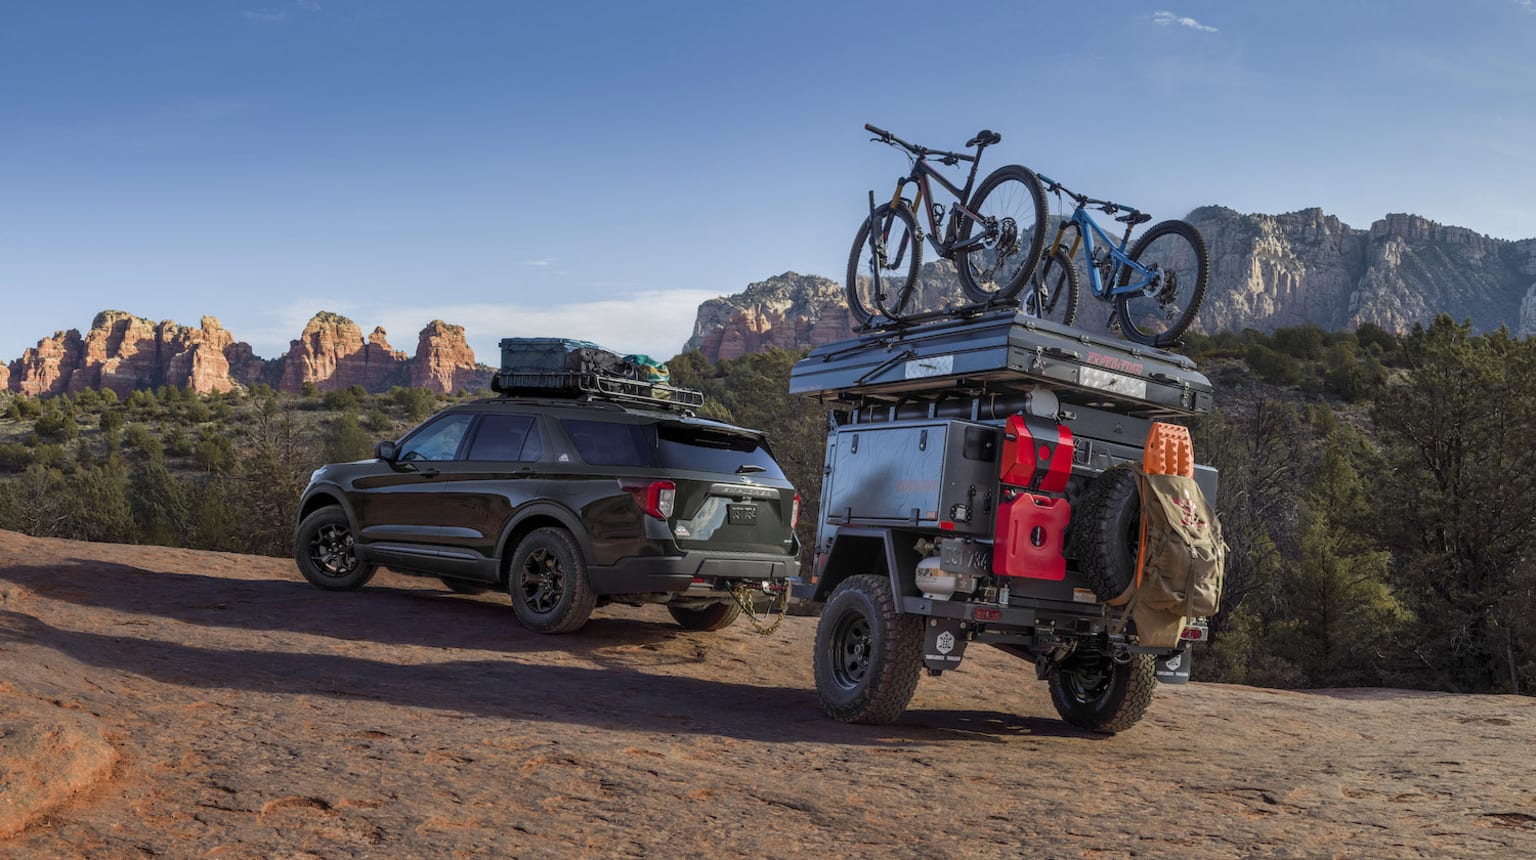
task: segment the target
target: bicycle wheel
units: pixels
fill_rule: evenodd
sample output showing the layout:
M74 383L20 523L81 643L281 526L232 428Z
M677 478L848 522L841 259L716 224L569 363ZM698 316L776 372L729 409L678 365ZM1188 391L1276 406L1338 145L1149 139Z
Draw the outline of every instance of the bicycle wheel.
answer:
M1069 326L1076 320L1080 288L1079 274L1064 250L1058 248L1054 253L1046 256L1030 281L1021 298L1021 306L1024 313L1030 316L1049 320Z
M845 288L849 310L861 327L868 327L883 318L889 321L899 321L911 298L921 261L921 241L913 215L907 206L884 204L875 209L871 217L879 224L877 250L871 247L870 237L871 219L867 217L858 231L850 253Z
M963 290L972 301L980 303L1014 298L1025 285L1040 263L1045 238L1047 215L1045 193L1036 175L1024 166L1010 165L998 169L984 179L967 205L984 220L979 223L963 217L956 235L962 243L979 231L983 242L967 251L957 253L954 260Z
M1151 270L1144 290L1115 296L1116 313L1123 332L1129 339L1159 348L1173 346L1194 321L1205 295L1209 273L1208 252L1202 237L1192 225L1182 221L1173 220L1159 223L1147 231L1135 244L1129 254L1130 259ZM1141 274L1128 266L1122 266L1117 286L1124 287L1142 278Z

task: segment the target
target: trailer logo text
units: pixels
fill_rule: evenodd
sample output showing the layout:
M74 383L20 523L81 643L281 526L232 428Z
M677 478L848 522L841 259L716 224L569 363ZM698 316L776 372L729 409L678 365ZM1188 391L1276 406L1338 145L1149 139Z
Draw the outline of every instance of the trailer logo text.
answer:
M1086 359L1087 363L1131 374L1140 375L1145 371L1142 363L1116 356L1094 352L1088 352Z

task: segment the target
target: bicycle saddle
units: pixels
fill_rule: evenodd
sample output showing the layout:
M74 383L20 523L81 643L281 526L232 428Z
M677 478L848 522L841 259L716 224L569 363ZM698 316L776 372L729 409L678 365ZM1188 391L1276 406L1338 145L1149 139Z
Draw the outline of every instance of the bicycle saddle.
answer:
M993 145L1000 142L1002 138L1001 134L989 130L983 129L965 144L966 147L984 146Z
M1151 220L1151 216L1147 214L1139 212L1132 212L1126 215L1116 217L1115 220L1133 226L1141 224Z

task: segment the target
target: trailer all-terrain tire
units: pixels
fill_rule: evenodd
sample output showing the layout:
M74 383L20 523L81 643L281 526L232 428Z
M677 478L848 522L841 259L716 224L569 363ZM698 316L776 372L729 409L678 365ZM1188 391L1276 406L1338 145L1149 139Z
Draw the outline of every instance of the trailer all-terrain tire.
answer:
M719 602L703 608L688 608L668 606L669 613L685 629L705 632L716 631L729 626L736 621L742 612L741 606L733 602Z
M898 612L888 577L860 574L846 579L837 587L825 605L818 626L814 650L814 675L819 696L827 714L842 722L878 724L890 723L899 717L913 696L922 665L923 627L921 617Z
M1130 467L1117 467L1105 471L1093 480L1074 510L1072 520L1072 540L1080 571L1098 598L1107 601L1120 597L1133 584L1140 539L1140 489L1136 473Z
M1156 684L1154 659L1151 654L1132 654L1127 662L1116 662L1106 655L1094 653L1067 660L1049 675L1049 686L1053 704L1064 721L1076 727L1103 733L1115 733L1130 728L1142 718L1150 704Z

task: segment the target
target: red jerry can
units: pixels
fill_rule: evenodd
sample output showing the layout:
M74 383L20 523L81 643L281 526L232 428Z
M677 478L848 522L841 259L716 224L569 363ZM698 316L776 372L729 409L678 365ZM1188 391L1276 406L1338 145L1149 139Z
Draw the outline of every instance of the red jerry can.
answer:
M1071 473L1074 449L1071 430L1065 426L1043 419L1030 420L1018 414L1007 417L1004 436L1000 477L1002 483L1047 492L1064 492Z
M993 572L999 575L1061 581L1066 575L1066 563L1063 553L1065 538L1071 514L1069 501L1021 491L1011 499L1005 499L1000 506L994 542Z

